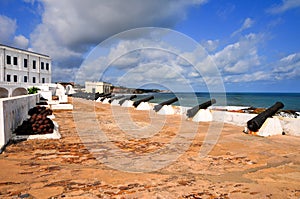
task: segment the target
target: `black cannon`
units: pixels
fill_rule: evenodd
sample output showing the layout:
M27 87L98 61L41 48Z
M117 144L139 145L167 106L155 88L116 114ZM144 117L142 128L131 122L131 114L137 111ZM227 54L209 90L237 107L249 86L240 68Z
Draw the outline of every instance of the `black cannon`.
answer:
M111 103L115 100L120 99L124 97L124 95L118 95L120 96L115 96L110 99L109 102L110 103Z
M213 104L217 103L216 102L216 100L215 99L211 99L211 100L205 102L201 104L197 105L192 108L188 110L187 109L187 114L186 114L188 118L194 117L200 109L205 109L212 105Z
M103 95L100 101L103 102L106 98L110 98L114 96L112 93L108 93L108 94Z
M147 102L155 98L154 97L154 96L151 95L151 96L146 97L136 101L133 103L133 106L136 107L141 103L143 102Z
M164 105L169 105L179 100L178 99L176 96L175 98L173 98L169 100L162 102L159 104L154 106L153 111L154 109L157 113Z
M268 117L272 117L278 110L284 107L284 104L280 102L276 102L275 104L263 112L259 114L258 115L247 122L247 127L250 131L257 132L261 127Z
M130 96L123 98L119 101L120 106L121 105L127 100L131 100L137 97L136 95L130 95Z
M106 94L97 92L96 94L95 92L95 96L94 99L97 100L98 98L103 96L104 95Z

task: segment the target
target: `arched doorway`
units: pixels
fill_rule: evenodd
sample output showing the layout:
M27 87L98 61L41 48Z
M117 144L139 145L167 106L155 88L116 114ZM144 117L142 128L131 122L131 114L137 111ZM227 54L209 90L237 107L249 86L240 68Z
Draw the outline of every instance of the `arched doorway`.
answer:
M6 88L0 87L0 98L7 98L8 96L9 92Z
M28 91L24 88L19 87L19 88L14 89L13 93L12 91L12 96L14 96L27 95L28 93Z

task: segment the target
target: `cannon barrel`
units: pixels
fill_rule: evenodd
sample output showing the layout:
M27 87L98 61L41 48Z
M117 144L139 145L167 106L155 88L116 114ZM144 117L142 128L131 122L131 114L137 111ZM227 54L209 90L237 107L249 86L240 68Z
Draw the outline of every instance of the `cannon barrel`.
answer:
M110 99L109 102L110 103L115 100L120 99L124 97L124 95L118 95L120 96L115 96Z
M216 100L215 99L211 99L211 100L205 102L201 104L197 105L192 108L188 110L187 109L187 114L186 114L188 118L194 117L200 109L205 109L212 105L213 104L217 103L216 102Z
M103 96L104 95L106 94L97 92L96 94L95 92L95 98L93 99L97 100L98 98Z
M258 115L247 122L247 127L250 131L257 132L261 127L266 120L267 118L272 116L280 109L284 107L284 104L280 102L276 102L273 106L269 107L268 109L263 112L259 114Z
M174 98L170 99L166 101L162 102L159 104L154 106L153 111L154 109L157 113L164 105L169 105L179 100L178 99L177 97Z
M119 101L120 106L121 105L127 100L131 100L137 97L136 95L130 95L130 96L123 98Z
M114 96L112 93L108 93L108 94L103 95L101 100L99 101L103 102L106 98L110 98Z
M147 102L155 98L154 97L153 95L150 96L146 97L136 101L133 103L133 106L136 107L141 103L143 102Z

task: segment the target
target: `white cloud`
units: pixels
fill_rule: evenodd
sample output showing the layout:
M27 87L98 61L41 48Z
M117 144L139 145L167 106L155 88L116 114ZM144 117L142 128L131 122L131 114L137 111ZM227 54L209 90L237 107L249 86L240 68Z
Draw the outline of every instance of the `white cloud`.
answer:
M248 71L251 67L258 66L260 63L260 59L258 54L257 45L258 41L260 41L261 37L262 36L258 35L252 33L243 37L237 42L233 44L231 44L227 46L222 50L213 55L213 59L217 66L225 73L243 73Z
M234 36L240 33L245 30L250 28L250 26L251 28L254 22L251 18L246 18L243 23L243 24L239 29L234 32L233 32L231 36Z
M15 44L13 45L23 49L27 49L29 44L29 40L25 37L22 35L17 35L19 36L15 36L14 39L13 43Z
M184 18L187 8L192 5L205 3L206 0L189 1L181 0L175 2L171 1L164 1L163 6L160 0L147 1L133 0L124 1L122 0L109 1L103 0L89 0L85 1L77 0L42 0L44 7L44 12L42 15L42 23L35 29L30 38L33 50L47 54L60 63L60 67L65 67L64 61L67 59L79 59L91 46L99 43L105 39L119 32L137 27L150 26L171 27ZM73 67L78 67L79 64Z
M293 53L295 54L291 54L281 59L276 63L275 62L275 66L272 72L274 73L275 78L280 80L289 78L287 79L298 77L300 77L300 53Z
M174 91L184 90L184 89L190 86L190 80L183 75L183 68L177 65L170 64L162 64L152 63L146 64L140 63L138 66L129 70L125 73L116 79L117 84L122 85L129 87L141 87L147 84L154 84L162 86Z
M35 2L35 0L22 0L26 3L34 4Z
M276 5L271 8L270 8L266 11L273 14L277 14L285 12L291 9L297 8L300 7L300 0L282 0L282 4L280 5Z
M0 43L9 44L7 45L11 44L11 41L13 37L17 27L17 24L15 19L12 19L3 15L0 15Z
M0 43L8 45L12 45L12 46L24 49L27 49L29 44L29 40L25 37L23 35L19 35L15 36L15 34L17 27L17 21L6 16L2 15L0 15Z
M219 40L208 40L204 42L201 42L201 43L205 49L209 51L210 52L215 51L219 44Z
M300 53L294 53L282 58L274 63L275 67L271 70L266 69L264 70L260 70L245 74L230 75L226 75L223 81L233 83L246 82L261 81L259 80L269 81L289 79L300 77Z
M269 80L272 78L271 74L267 74L269 73L265 71L256 71L256 72L248 74L233 75L229 75L225 77L224 76L224 81L227 82L235 83L244 82L250 82L264 80L264 81Z

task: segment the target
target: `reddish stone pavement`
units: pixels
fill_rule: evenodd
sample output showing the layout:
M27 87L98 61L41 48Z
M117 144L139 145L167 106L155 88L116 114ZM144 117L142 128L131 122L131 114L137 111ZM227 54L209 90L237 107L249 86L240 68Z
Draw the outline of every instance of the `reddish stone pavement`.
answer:
M98 198L281 198L300 198L300 138L286 135L263 138L244 134L241 127L224 124L220 137L209 153L203 157L199 157L199 152L202 148L206 134L210 126L219 125L206 122L197 123L187 121L178 115L166 116L160 116L148 111L138 111L128 108L115 107L81 99L73 99L74 111L54 111L55 120L59 125L59 130L62 136L61 140L29 140L9 145L0 156L0 198ZM183 137L189 133L196 132L186 139L192 143L182 152L179 147L186 147L180 139L167 153L176 155L172 152L181 151L178 158L157 170L151 170L151 159L139 166L147 168L147 172L128 172L127 169L134 169L136 158L146 154L151 154L172 142L181 130ZM96 135L78 133L83 129L94 129L98 129L108 137L99 141ZM122 152L136 154L131 163L127 162L117 161ZM104 148L109 143L120 149L115 153ZM164 163L161 159L157 159L154 166L159 166ZM98 126L91 122L92 117L96 118ZM111 163L106 162L111 157L115 157ZM133 128L129 125L133 123L137 125ZM128 136L130 130L135 133ZM138 137L142 132L145 137ZM131 123L127 122L129 114ZM74 121L75 116L79 121Z

